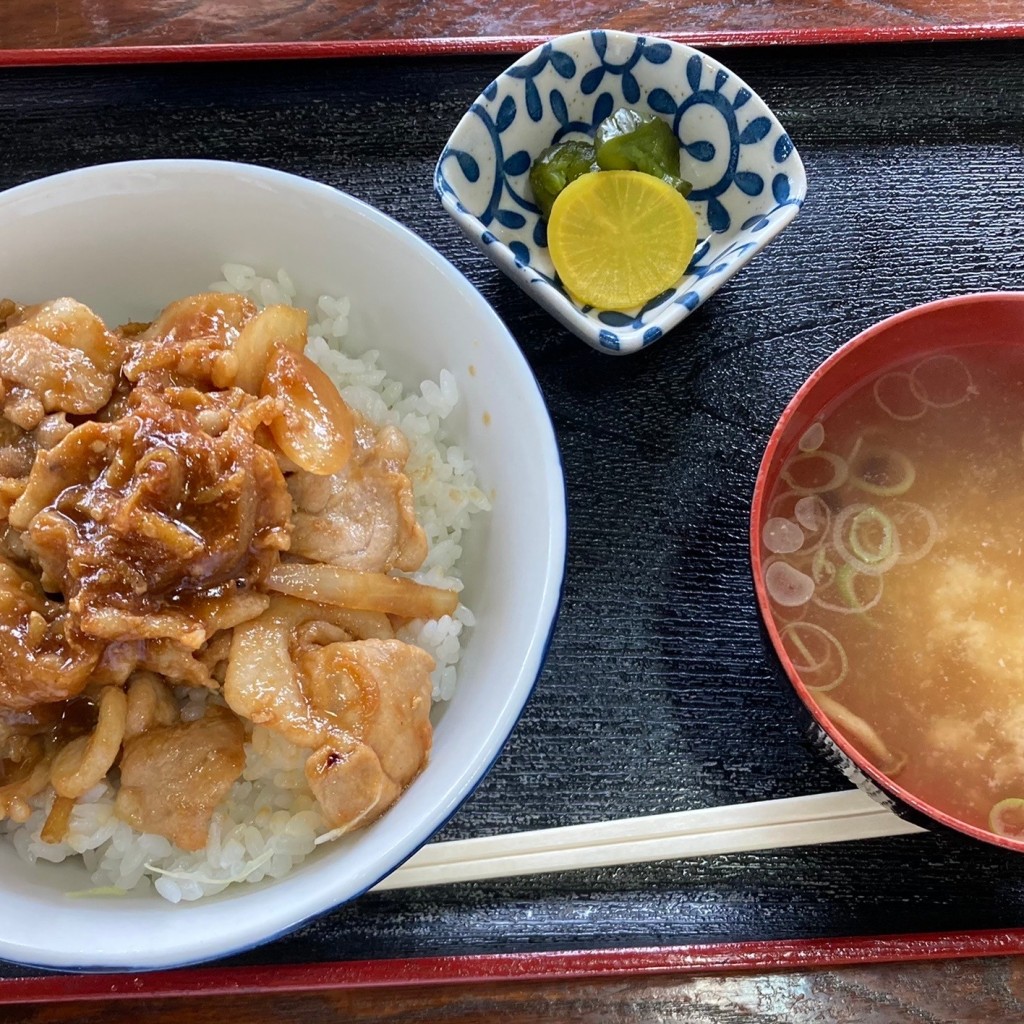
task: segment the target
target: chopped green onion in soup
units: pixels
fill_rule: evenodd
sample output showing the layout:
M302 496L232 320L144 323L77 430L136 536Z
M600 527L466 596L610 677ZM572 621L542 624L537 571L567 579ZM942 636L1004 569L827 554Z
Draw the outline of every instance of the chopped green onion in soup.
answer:
M1024 347L979 342L888 365L882 372L834 398L792 444L766 503L771 515L788 520L804 534L798 550L775 554L769 600L781 647L823 713L868 762L929 805L975 827L1024 840Z

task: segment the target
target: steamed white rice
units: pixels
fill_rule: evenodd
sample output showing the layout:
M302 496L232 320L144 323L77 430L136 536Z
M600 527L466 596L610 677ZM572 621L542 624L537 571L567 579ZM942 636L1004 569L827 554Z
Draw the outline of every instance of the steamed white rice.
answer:
M185 854L162 836L138 834L114 815L114 789L105 781L80 799L72 812L68 839L59 845L41 842L40 832L53 799L52 791L41 795L28 822L18 825L6 820L0 826L24 861L58 862L80 854L93 882L88 893L116 895L154 890L174 904L221 892L231 884L282 877L332 835L305 781L303 767L308 751L297 748L267 729L256 726L246 747L246 764L241 777L213 818L206 850ZM474 468L461 449L446 440L445 422L459 401L455 377L443 369L437 381L423 381L417 393L407 393L380 368L377 349L356 357L344 352L350 306L348 298L321 296L310 310L310 342L306 353L337 383L346 403L378 424L396 424L410 441L411 454L406 469L413 483L416 513L428 539L429 552L421 570L412 575L423 582L462 591L457 567L463 534L475 514L489 508L488 500L477 484ZM410 623L399 632L400 639L422 646L434 656L433 695L435 701L449 700L455 689L462 642L474 619L469 609L460 604L452 617ZM244 292L260 306L296 303L296 287L283 269L275 278L260 278L252 267L227 263L213 289ZM220 699L216 694L181 688L182 719L201 717L206 701Z

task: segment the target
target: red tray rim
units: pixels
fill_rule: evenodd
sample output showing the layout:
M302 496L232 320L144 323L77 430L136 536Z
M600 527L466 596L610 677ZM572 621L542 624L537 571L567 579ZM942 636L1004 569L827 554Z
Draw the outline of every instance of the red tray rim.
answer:
M245 43L157 45L110 45L81 47L0 49L0 67L204 62L248 60L418 56L488 55L523 53L553 37L523 34L519 36L376 39ZM988 24L860 26L843 25L821 28L729 31L714 30L692 34L657 33L667 39L708 48L926 42L977 41L1024 38L1024 20L1014 23Z
M818 939L802 939L623 948L428 957L245 967L203 967L135 974L65 974L0 979L0 1004L276 993L375 988L654 976L658 975L824 969L845 966L1024 954L1024 928ZM0 49L0 67L208 62L244 60L494 55L526 52L551 36L510 36L392 39L20 49ZM972 41L1024 38L1024 23L972 24L942 26L852 26L764 31L714 31L690 35L658 33L666 38L696 46L737 47Z
M1024 954L1024 928L1003 930L980 930L865 937L755 941L633 948L470 955L240 967L204 967L136 974L57 974L0 980L0 1005L31 1003L264 994L420 986L489 984L513 982L590 980L596 978L827 969L844 966L1018 955Z

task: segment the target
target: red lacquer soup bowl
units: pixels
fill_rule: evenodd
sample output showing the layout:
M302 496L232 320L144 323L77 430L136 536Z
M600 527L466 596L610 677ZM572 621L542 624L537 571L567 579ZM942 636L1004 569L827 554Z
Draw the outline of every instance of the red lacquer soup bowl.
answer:
M994 772L972 791L992 795L984 817L963 811L921 781L921 764L933 764L942 746L915 755L919 767L910 773L882 734L894 735L893 719L883 720L878 730L845 709L841 682L853 680L861 650L891 642L882 629L851 651L814 620L822 607L836 606L870 624L892 613L879 604L890 566L921 559L926 573L945 571L944 518L913 503L930 471L915 471L913 461L890 450L854 480L859 441L847 450L849 463L826 452L825 434L838 439L842 424L869 422L838 412L858 395L870 396L897 429L911 428L933 446L940 444L929 423L950 432L949 446L990 416L994 403L971 367L980 365L993 381L993 360L1005 353L1014 379L998 392L999 409L1019 410L1024 425L1024 291L956 296L903 311L866 330L825 360L789 402L770 437L758 475L751 516L751 550L755 588L770 661L797 698L797 708L815 745L853 781L902 816L926 827L944 826L1007 849L1024 851L1024 769L1017 797L997 789ZM959 742L968 726L923 720L924 736ZM1024 483L1024 441L1019 431L1005 450L1021 464ZM946 477L953 510L958 488L970 486L970 471L961 478ZM855 506L841 505L840 487L861 487ZM823 552L843 551L849 559L809 551L819 530ZM950 428L953 407L962 405L963 427ZM957 604L947 617L973 618L973 612ZM1019 686L1024 753L1024 673ZM934 623L921 625L921 636L934 637ZM822 587L833 587L833 602L822 600ZM892 679L892 685L912 691L905 678ZM979 741L978 760L994 748ZM1016 583L1024 589L1024 556ZM836 658L828 673L821 669L827 657ZM912 626L901 635L918 643ZM904 527L914 542L900 541ZM1024 638L1024 615L1016 631ZM902 516L895 527L892 508ZM1024 545L1024 518L1019 538ZM917 525L906 527L912 514Z

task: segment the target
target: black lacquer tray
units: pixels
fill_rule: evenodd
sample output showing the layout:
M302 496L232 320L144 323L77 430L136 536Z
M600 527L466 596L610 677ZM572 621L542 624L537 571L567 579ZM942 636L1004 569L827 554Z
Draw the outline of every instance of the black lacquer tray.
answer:
M747 512L760 456L776 418L804 378L828 354L863 328L910 305L959 292L1024 287L1024 42L731 50L720 57L763 96L789 131L808 169L809 199L796 223L676 331L641 354L619 359L595 353L549 318L464 240L431 193L433 164L457 118L508 60L484 57L359 59L262 63L0 70L0 188L85 164L144 157L207 157L255 162L319 179L369 201L422 235L470 278L503 317L533 366L551 410L566 465L571 538L563 608L545 671L525 715L491 774L442 836L454 838L829 791L849 784L802 742L787 696L772 676L761 645L747 555ZM451 955L1011 928L1024 924L1024 859L947 834L908 837L368 895L294 934L224 964L261 965ZM36 973L0 963L0 980Z

